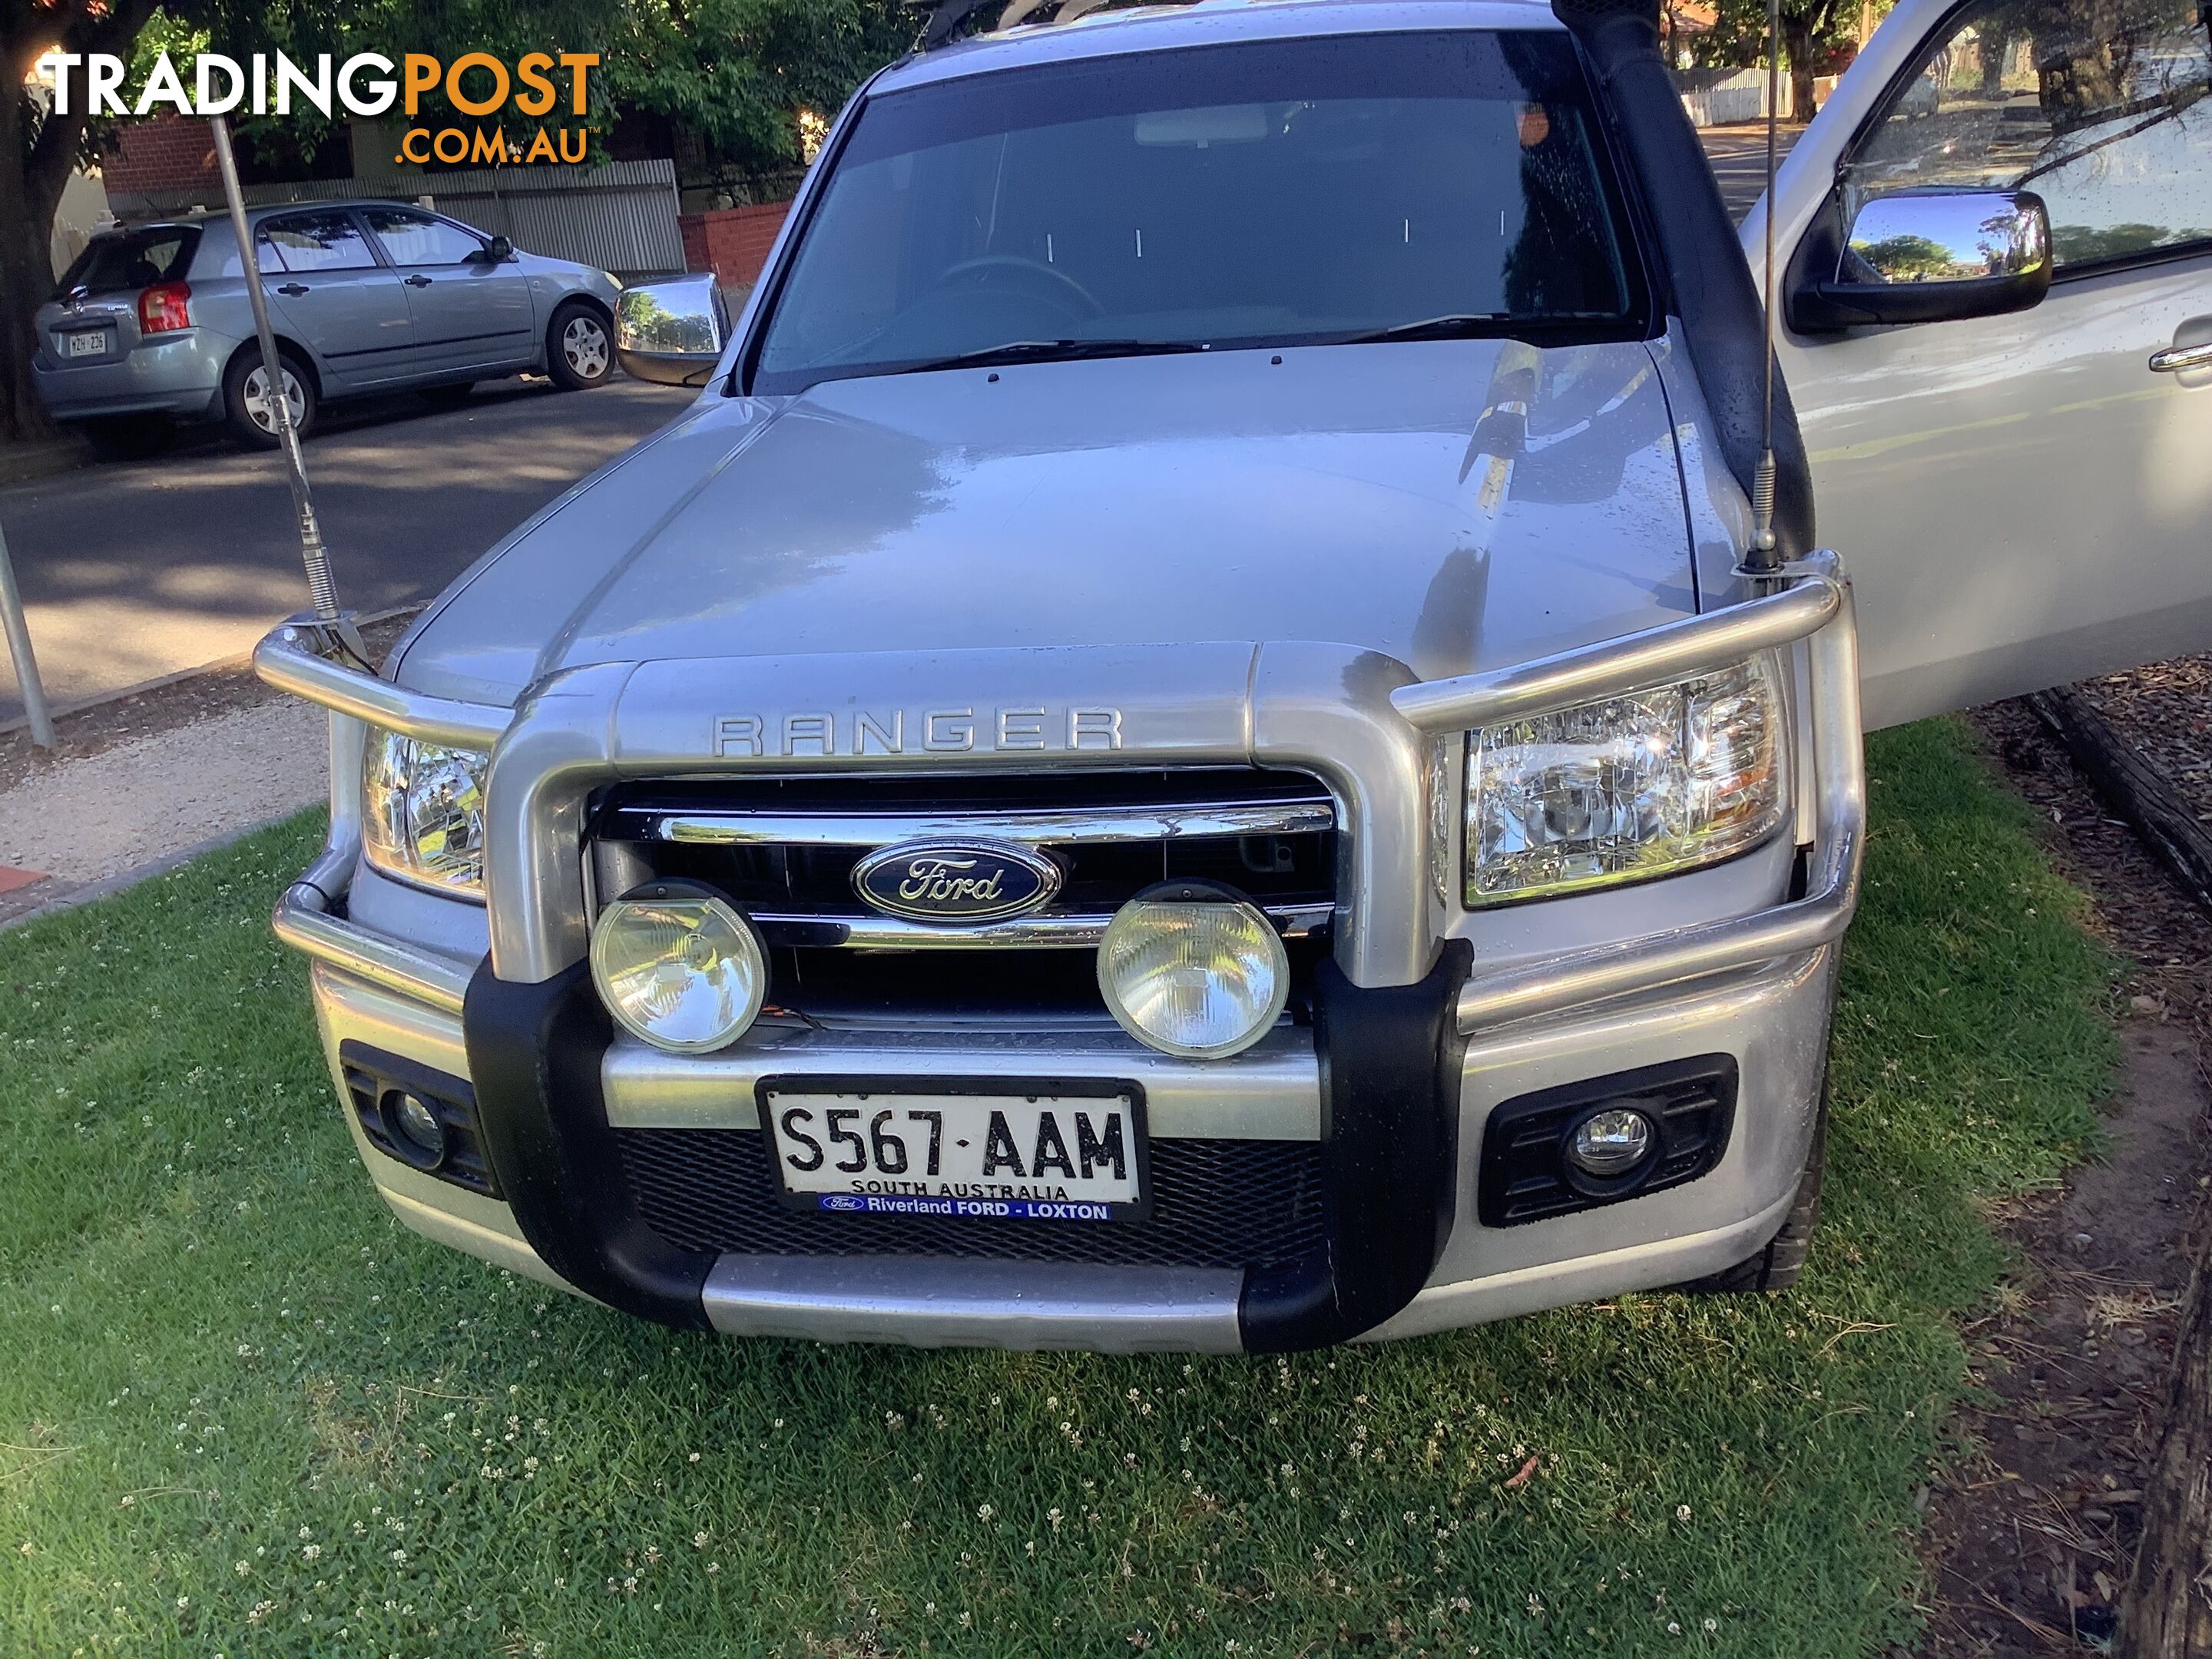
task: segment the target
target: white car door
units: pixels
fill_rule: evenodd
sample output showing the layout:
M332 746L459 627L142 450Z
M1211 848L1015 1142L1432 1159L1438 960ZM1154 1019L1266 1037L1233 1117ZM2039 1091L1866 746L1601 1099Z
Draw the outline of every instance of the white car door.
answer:
M2197 0L1901 0L1790 155L1775 185L1778 288L1802 321L1808 285L1836 277L1849 228L1930 205L1898 203L1859 221L1865 203L1906 191L2032 191L2047 205L2053 270L2048 294L2027 309L1955 319L1845 328L1785 326L1778 352L1812 461L1820 541L1838 549L1856 580L1869 728L2212 647L2212 43ZM1765 226L1756 210L1743 230L1756 266Z

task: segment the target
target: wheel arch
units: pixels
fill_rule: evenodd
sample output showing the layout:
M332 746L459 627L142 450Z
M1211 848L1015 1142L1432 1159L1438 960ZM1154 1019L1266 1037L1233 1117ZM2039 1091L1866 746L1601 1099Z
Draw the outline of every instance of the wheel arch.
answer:
M548 316L547 328L550 332L552 319L570 304L579 304L591 309L609 329L611 339L617 322L614 310L597 295L586 290L579 289L564 292L556 298Z
M302 342L283 332L275 332L274 338L280 356L290 356L307 371L313 383L312 388L318 400L326 400L326 388L320 367L313 350ZM223 374L226 381L232 368L241 357L252 354L257 357L260 349L258 338L249 337L239 344L224 362Z

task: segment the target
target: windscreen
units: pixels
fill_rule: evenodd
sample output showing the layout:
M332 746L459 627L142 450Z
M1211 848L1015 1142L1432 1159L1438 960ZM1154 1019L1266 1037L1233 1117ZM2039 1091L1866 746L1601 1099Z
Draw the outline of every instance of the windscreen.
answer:
M87 245L58 282L56 293L63 295L82 286L90 295L133 290L184 278L202 233L196 226L155 226L97 236Z
M1558 341L1640 336L1644 304L1578 60L1564 33L1455 31L1319 38L1191 48L983 74L871 99L841 149L763 337L752 386L772 394L832 378L935 367L971 357L1070 356L1487 332Z

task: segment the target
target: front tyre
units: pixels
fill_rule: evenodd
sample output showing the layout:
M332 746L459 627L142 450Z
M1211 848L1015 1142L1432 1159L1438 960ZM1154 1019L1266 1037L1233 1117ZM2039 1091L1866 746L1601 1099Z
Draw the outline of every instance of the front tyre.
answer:
M224 376L224 404L226 421L234 438L243 446L257 448L276 448L279 435L270 400L268 380L259 349L251 347L234 357ZM288 352L278 354L284 390L293 428L303 441L315 425L319 405L312 374L301 361Z
M1812 1141L1792 1205L1779 1231L1759 1252L1727 1268L1675 1287L1692 1294L1726 1294L1781 1291L1795 1285L1802 1274L1820 1217L1828 1115L1828 1085L1824 1073L1818 1115Z
M548 374L556 386L569 392L603 385L612 375L613 356L611 328L602 313L586 303L571 300L556 308L547 330Z

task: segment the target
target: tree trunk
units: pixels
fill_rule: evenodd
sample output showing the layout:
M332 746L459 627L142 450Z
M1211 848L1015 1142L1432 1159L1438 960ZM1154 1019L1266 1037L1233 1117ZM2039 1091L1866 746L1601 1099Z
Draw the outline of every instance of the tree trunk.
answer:
M41 203L25 166L31 147L25 130L29 112L27 99L15 87L0 85L0 433L19 439L46 435L54 429L31 383L30 362L35 345L33 312L52 291L51 237L58 193Z
M2131 1581L2122 1600L2120 1652L2130 1659L2212 1659L2212 1232L2194 1271L2179 1332L2162 1439L2144 1491L2143 1532Z
M1815 112L1813 29L1802 21L1793 21L1785 13L1781 30L1790 91L1791 119L1799 122L1809 121Z

